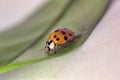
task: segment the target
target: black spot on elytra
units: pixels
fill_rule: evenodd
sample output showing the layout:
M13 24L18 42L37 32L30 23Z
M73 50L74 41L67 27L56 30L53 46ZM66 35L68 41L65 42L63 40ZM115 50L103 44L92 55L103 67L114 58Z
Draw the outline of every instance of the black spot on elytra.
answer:
M55 35L52 37L56 38L58 36Z
M58 41L61 39L57 38L55 39Z
M64 36L64 40L68 40L67 36Z
M66 33L65 31L61 31L61 32L64 36Z

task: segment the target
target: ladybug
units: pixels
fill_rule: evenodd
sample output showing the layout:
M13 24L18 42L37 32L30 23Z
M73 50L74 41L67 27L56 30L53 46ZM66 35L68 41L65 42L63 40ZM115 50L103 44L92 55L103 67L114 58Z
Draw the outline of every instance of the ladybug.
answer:
M45 52L49 54L53 54L57 52L55 51L58 51L60 48L65 47L67 46L65 45L67 45L71 42L72 42L80 37L80 35L73 34L75 33L70 30L66 28L59 28L55 30L50 33L46 42L45 51Z

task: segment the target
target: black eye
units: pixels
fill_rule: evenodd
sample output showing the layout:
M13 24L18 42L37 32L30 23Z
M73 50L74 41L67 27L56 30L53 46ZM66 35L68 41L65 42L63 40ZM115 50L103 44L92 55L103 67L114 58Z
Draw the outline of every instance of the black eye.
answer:
M66 33L65 31L61 31L61 32L64 36Z
M58 41L61 39L57 38L55 39Z
M64 39L65 40L69 39L65 36Z
M55 38L58 36L54 35L54 39Z

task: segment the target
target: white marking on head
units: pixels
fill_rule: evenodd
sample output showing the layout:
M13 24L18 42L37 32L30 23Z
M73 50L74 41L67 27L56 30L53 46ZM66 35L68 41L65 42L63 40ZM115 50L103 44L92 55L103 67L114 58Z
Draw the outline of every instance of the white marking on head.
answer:
M55 46L54 42L52 42L49 46L50 49L53 49Z

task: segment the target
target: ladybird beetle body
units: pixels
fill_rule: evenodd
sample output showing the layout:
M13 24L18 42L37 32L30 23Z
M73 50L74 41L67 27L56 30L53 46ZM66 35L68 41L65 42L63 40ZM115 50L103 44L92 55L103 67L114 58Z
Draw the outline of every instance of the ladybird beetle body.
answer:
M76 39L76 36L78 39L78 34L77 36L70 30L66 28L60 28L55 30L49 34L48 39L46 42L46 44L45 49L46 53L51 54L57 53L55 52L58 51L60 48L65 46L66 43L67 45L67 43L72 41Z

